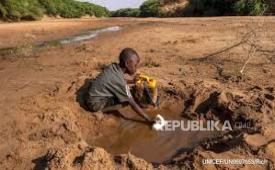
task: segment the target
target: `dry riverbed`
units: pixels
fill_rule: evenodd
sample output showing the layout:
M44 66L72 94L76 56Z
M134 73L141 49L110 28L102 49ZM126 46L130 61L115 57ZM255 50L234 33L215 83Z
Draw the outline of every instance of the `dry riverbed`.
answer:
M45 168L60 169L195 169L275 169L275 122L274 117L275 77L275 17L220 17L218 18L126 19L100 19L50 20L44 21L0 24L0 78L1 82L0 95L0 169L41 169ZM205 120L229 120L234 125L244 125L240 127L234 127L234 131L209 133L187 132L171 133L165 134L153 131L146 125L111 114L98 116L85 110L82 98L90 79L96 76L104 65L116 62L119 52L126 47L131 47L137 50L141 57L139 72L150 75L158 80L161 97L161 105L159 110L146 110L152 117L161 112L167 119L188 120L197 120L199 116ZM95 31L109 27L119 27L119 30L101 32L94 37L85 41L66 44L53 43L41 47L36 44L82 35L90 31ZM202 165L203 159L257 159L266 159L264 165ZM126 107L122 112L132 119L139 119Z

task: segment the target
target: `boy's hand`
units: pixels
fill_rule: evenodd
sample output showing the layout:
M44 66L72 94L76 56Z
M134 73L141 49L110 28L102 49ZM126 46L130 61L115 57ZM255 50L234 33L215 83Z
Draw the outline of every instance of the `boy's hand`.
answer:
M133 78L132 76L133 79L128 80L127 78L126 80L128 85L129 84L137 84L135 83L139 80L140 74L136 74Z
M139 73L137 73L134 77L133 81L134 81L135 84L139 79L141 74Z
M154 120L152 120L149 122L150 126L151 126L157 122Z

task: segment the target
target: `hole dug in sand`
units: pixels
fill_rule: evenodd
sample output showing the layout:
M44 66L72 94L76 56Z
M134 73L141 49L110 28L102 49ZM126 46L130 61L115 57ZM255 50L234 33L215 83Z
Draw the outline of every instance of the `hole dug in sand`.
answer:
M188 131L183 131L179 128L176 128L175 131L157 131L153 130L150 126L140 122L137 120L140 120L138 116L129 108L125 108L120 111L125 117L133 120L127 120L123 118L112 115L107 115L102 122L101 125L100 135L96 138L91 139L87 139L87 143L93 146L101 147L105 149L110 153L114 155L117 155L126 153L130 153L136 156L144 159L149 162L161 163L168 160L176 154L177 154L178 150L186 149L190 149L198 144L207 138L213 137L216 132L209 132L198 131L194 132ZM154 117L158 114L162 115L166 120L177 120L188 121L181 117L182 112L183 108L183 102L176 101L174 102L171 101L164 104L158 109L150 109L145 111L150 117Z
M111 154L116 155L126 153L130 153L136 156L144 159L149 162L160 163L167 162L179 154L195 148L201 146L206 149L209 149L215 152L222 152L238 145L242 142L242 133L257 133L261 130L256 121L258 113L256 113L259 108L257 105L259 94L252 97L239 91L229 91L223 90L217 86L202 84L195 87L190 87L193 89L184 90L175 94L183 94L182 97L170 95L158 109L150 109L146 111L152 118L158 114L162 115L167 120L180 120L184 122L191 120L197 120L199 117L208 120L221 121L219 122L229 121L234 131L182 131L180 127L173 131L155 131L150 127L137 121L130 121L123 118L112 115L108 115L101 123L100 135L96 138L87 138L87 143L93 146L101 147L105 149ZM125 116L138 121L138 117L130 117L136 115L130 108L125 108L120 111ZM236 127L237 123L248 126ZM233 141L234 145L224 141ZM260 108L266 108L264 104ZM251 118L252 114L255 117Z

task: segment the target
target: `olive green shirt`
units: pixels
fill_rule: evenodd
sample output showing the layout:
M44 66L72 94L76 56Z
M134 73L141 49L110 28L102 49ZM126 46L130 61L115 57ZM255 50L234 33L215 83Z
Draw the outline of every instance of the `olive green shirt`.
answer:
M90 101L95 101L95 102L103 98L113 98L117 99L120 103L129 101L129 98L132 98L129 87L126 82L124 78L124 74L122 70L118 64L114 63L104 68L104 69L94 80L93 79L89 88L88 95Z

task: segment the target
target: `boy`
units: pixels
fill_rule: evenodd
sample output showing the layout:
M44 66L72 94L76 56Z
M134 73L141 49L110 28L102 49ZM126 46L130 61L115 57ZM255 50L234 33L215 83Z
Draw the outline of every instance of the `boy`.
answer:
M142 117L148 122L152 123L152 120L144 112L140 107L134 100L130 92L129 86L124 78L124 74L128 74L131 76L135 75L140 60L139 56L136 51L130 48L126 48L121 51L119 58L119 64L115 63L108 66L93 80L89 89L86 103L90 110L94 112L100 111L105 112L113 111L117 110L121 106L130 105L134 111ZM133 81L130 83L135 83Z

